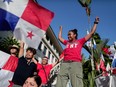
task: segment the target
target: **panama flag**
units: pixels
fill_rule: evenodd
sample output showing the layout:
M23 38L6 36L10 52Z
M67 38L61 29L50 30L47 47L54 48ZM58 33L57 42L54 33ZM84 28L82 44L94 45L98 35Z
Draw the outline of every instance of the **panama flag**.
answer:
M8 54L4 52L0 51L0 87L8 87L10 83L10 82L12 79L13 75L18 63L18 58L13 56L11 56Z
M38 48L38 46L45 33L51 22L54 16L54 13L47 9L41 6L34 2L34 0L0 0L0 30L12 30L14 34L14 36L18 39L23 41L29 46L36 48Z

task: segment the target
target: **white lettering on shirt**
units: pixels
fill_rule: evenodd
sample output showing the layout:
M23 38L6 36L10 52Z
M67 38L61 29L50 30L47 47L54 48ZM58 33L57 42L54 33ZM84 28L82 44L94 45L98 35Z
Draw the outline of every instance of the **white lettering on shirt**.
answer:
M67 43L66 48L77 48L78 43L74 43L72 44L68 44Z

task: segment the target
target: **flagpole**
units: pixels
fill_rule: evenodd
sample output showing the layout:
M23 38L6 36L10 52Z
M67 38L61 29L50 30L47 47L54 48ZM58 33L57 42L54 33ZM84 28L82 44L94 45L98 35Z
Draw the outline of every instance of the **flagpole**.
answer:
M91 53L90 56L91 65L92 69L91 73L92 79L91 77L92 82L90 82L90 87L93 87L94 85L94 76L95 78L94 71L95 70L94 66L93 53L93 48L92 39L91 37L90 42L91 45L90 48ZM90 30L91 30L90 17L90 15L88 18L88 22ZM88 31L87 34L89 34Z
M94 69L94 65L93 54L93 47L91 45L91 62L92 70L96 70ZM88 16L88 20L89 28L91 29L90 16ZM92 37L90 40L92 44Z
M92 70L91 74L92 78L91 77L92 81L91 87L93 87L94 83L94 76L95 78L94 72L95 68L94 67L94 62L93 53L93 49L92 38L90 39L91 43L90 50L91 52L90 57ZM88 20L88 21L90 29L91 30L90 17L89 15Z
M91 47L91 62L92 70L95 70L94 65L93 53L93 47ZM91 38L91 40L92 40L92 39Z
M111 74L110 73L110 78L109 87L113 86L112 85L112 78L113 78Z

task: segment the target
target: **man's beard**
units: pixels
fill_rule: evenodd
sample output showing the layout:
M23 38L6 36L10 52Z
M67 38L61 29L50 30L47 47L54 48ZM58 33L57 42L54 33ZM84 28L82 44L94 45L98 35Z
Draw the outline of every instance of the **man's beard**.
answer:
M27 63L29 66L32 61L32 58L27 58L25 57L27 61Z
M30 58L24 57L28 60L32 60L32 58Z

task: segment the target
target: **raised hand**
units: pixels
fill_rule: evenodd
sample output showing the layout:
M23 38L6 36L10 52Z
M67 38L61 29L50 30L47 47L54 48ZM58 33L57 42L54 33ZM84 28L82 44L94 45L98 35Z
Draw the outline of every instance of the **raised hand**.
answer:
M98 25L99 21L99 17L96 17L95 20L95 21Z

